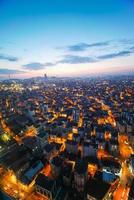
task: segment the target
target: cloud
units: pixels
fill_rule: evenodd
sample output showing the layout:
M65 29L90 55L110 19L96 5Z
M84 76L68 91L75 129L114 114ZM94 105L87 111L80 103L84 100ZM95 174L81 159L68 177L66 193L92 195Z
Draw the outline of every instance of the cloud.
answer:
M134 46L133 46L129 48L131 51L134 51Z
M64 54L62 58L54 62L48 62L44 63L36 62L32 62L22 66L26 69L29 70L38 70L43 69L47 67L51 67L55 66L59 64L76 64L93 63L98 62L109 59L113 59L119 57L123 57L131 55L133 52L134 54L134 39L121 39L119 40L111 40L102 42L92 43L91 44L85 43L80 43L73 45L67 46L66 49L67 47L69 51L77 53L77 52L86 50L87 48L94 47L107 47L107 46L109 47L103 50L104 54L102 54L102 50L100 55L100 51L95 51L99 54L97 55L92 55L92 54L84 56L77 55L71 54L65 55ZM113 51L112 53L108 53L109 51ZM118 52L117 50L118 48Z
M44 64L37 62L33 62L29 63L25 65L23 65L23 68L30 70L39 70L44 68Z
M11 69L3 68L1 69L0 70L0 74L17 74L26 73L23 71L18 70L14 69Z
M56 63L49 62L45 62L47 63L44 63L44 67L50 67L56 65Z
M45 63L35 62L31 62L22 66L24 69L31 70L40 70L45 68L46 67L50 67L55 65L56 63L47 62Z
M122 57L127 56L133 53L132 51L122 51L115 53L107 54L100 56L96 57L100 60L111 59L111 58Z
M109 45L109 41L104 41L105 42L90 43L92 44L84 43L80 43L73 45L67 46L67 49L70 51L84 51L89 48L92 47L100 47Z
M85 56L69 55L65 55L64 58L56 62L56 64L62 63L65 64L76 64L93 63L108 59L110 59L120 57L128 56L132 54L133 52L134 54L134 51L129 51L131 50L127 51L127 50L125 51L121 51L116 53L116 52L114 53L106 54L99 56Z
M131 44L130 45L134 44L134 39L133 38L131 39L127 39L126 38L118 40L119 43L124 44L129 44L127 45Z
M0 60L5 60L9 61L14 62L18 61L18 58L13 56L2 54L0 54Z
M69 55L65 55L67 56L63 56L65 57L61 60L57 62L57 64L61 63L65 64L64 63L72 64L87 63L92 63L97 61L93 58L86 56L81 56Z
M80 44L71 45L66 48L70 51L82 51L86 50L89 46L89 44L83 43L78 43Z
M116 44L116 45L120 47L120 46L124 46L124 47L128 46L128 47L133 44L134 44L134 39L127 39L126 38L122 39L116 40L102 41L94 43L77 43L73 45L70 45L63 48L66 49L71 52L77 52L84 51L93 47L97 47L95 48L102 47L106 47L110 46L110 47Z

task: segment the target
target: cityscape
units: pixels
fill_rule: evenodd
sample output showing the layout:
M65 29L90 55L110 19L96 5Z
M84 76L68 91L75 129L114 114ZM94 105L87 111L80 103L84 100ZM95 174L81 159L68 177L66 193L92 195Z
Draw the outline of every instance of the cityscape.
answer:
M0 177L1 193L15 199L25 200L36 199L40 200L67 199L88 199L86 200L95 199L120 199L125 200L134 198L134 125L134 76L90 78L83 79L79 78L74 79L49 77L46 75L43 77L34 78L23 80L5 80L0 83L0 126L0 160L1 164L0 173Z
M134 200L134 0L0 0L0 200Z

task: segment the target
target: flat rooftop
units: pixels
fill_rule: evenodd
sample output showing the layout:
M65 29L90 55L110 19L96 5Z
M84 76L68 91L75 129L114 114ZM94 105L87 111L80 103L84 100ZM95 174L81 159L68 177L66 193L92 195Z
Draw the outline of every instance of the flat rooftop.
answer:
M77 160L75 164L75 168L74 166L75 171L79 174L82 174L87 172L88 164L85 160L81 159L79 160Z
M38 185L43 188L49 191L51 191L53 187L55 181L51 179L40 173L37 177L35 181L36 183L36 185Z
M102 181L103 180L94 179L92 179L88 181L86 189L87 189L87 194L88 194L93 197L97 199L98 200L99 200L103 199L106 194L108 191L110 187L110 184L107 183Z

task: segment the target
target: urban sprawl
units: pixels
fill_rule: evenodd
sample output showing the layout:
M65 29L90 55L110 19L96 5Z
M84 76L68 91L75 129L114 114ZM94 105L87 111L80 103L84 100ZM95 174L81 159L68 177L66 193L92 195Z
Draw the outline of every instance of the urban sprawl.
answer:
M4 198L23 200L119 200L134 200L134 76L123 76L88 78L64 78L48 77L46 76L22 80L11 79L0 82L0 185L1 199Z

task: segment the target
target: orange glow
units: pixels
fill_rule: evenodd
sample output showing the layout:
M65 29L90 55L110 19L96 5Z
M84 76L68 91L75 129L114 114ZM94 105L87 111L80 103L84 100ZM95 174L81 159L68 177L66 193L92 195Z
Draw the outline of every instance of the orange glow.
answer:
M11 182L16 183L17 181L16 176L13 174L10 176Z
M118 136L119 146L120 156L121 154L122 158L127 159L131 156L132 153L133 155L133 150L129 143L128 142L128 136L124 134Z
M22 142L22 139L17 135L13 137L17 142L19 144L23 143Z
M92 132L91 130L91 136L95 136L96 134L95 128Z
M109 155L103 148L99 148L101 149L98 149L97 155L98 159L105 158L105 157L109 157Z
M119 143L123 143L127 141L128 141L128 136L124 134L120 134L122 135L118 135L118 141Z
M9 128L9 126L8 128L4 120L1 118L1 123L2 129L6 132L11 136L13 137L14 134L13 134ZM2 118L2 115L1 116Z
M83 123L83 117L82 113L81 113L79 118L78 127L82 127Z
M38 193L33 192L35 193L33 193L27 197L27 200L32 200L30 199L35 200L49 200L48 197Z
M88 172L93 178L97 170L97 166L92 164L88 164Z
M37 131L35 127L32 126L30 127L29 128L25 133L25 135L26 137L31 136L36 136L37 135Z
M107 124L107 123L112 125L114 128L116 125L116 123L113 116L108 116L104 118L100 118L97 120L99 125L103 125Z
M73 133L69 133L68 136L68 140L72 140L73 138Z
M51 175L51 170L52 172L51 167L51 165L49 164L47 164L43 169L41 172L43 174L48 177L52 176Z
M131 147L131 146L124 144L120 144L120 153L121 155L124 159L128 159L131 155L132 153L133 155L133 151Z
M111 138L111 133L109 132L105 132L104 136L105 140L110 140Z
M34 187L35 181L33 180L31 184L28 186L23 184L18 180L17 179L17 178L13 172L14 171L8 171L2 178L1 176L0 185L1 183L1 188L6 191L6 193L12 197L19 198L19 200L21 196L21 199L25 198L26 196L32 192Z
M78 129L77 128L73 128L72 131L73 133L78 134Z
M128 198L128 196L130 188L124 188L123 186L119 186L119 187L114 193L114 200L120 200L118 199L127 200Z

